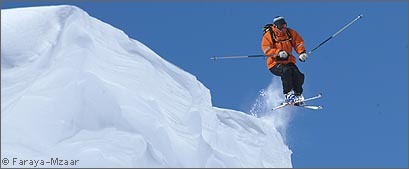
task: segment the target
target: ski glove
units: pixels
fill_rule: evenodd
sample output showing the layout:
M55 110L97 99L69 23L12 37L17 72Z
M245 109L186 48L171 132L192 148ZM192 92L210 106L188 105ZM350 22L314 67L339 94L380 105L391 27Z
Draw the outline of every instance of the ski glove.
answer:
M308 57L309 56L305 53L303 53L299 55L299 60L303 62L305 62L305 61Z
M288 56L287 52L282 50L282 51L279 52L278 55L281 59L286 59Z

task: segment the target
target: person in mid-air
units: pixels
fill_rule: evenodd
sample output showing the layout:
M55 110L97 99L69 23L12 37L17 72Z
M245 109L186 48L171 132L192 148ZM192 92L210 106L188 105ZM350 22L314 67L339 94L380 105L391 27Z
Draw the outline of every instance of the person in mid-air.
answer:
M308 55L304 46L304 41L300 35L294 30L287 27L287 24L283 16L278 16L273 19L273 24L267 24L264 28L264 33L261 44L262 49L264 53L267 57L267 66L271 73L277 76L281 77L285 101L289 103L303 104L302 100L304 100L302 86L304 82L304 74L300 71L296 65L296 58L292 54L292 49L294 49L299 56L299 60L303 62L307 59Z

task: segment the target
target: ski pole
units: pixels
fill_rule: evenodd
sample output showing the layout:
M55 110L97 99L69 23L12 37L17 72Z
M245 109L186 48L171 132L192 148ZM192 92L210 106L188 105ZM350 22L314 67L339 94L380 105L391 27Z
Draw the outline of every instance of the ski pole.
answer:
M328 41L336 36L347 28L359 19L363 17L363 16L361 13L359 16L346 25L334 34L322 42L317 46L308 52L308 54L310 54L324 44ZM215 56L209 59L215 60L222 59L232 59L247 58L264 57L278 56L276 55L244 55L242 56L224 56L218 57L220 56Z
M324 44L328 41L336 36L347 28L359 19L363 17L363 16L361 13L359 16L349 23L342 28L334 34L322 42L317 46L307 53L310 54L315 50Z
M215 60L224 59L232 59L247 58L251 58L262 57L275 56L277 55L244 55L240 56L215 56L209 59Z

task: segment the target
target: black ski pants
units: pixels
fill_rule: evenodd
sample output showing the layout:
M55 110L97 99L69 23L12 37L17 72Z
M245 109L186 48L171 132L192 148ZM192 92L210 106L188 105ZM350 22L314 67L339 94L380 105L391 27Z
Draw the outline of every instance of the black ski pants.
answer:
M304 74L300 72L297 66L293 63L288 63L290 64L277 64L270 69L269 69L274 75L279 76L281 77L283 88L283 93L285 94L293 90L296 95L298 94L302 94L303 90L302 86L304 82Z

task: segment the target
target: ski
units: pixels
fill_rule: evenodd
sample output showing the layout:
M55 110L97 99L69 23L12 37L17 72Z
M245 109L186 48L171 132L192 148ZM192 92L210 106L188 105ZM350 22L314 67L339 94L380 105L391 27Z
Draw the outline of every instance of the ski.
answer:
M301 107L309 109L316 110L323 109L323 106L315 105L293 105L296 106Z
M290 104L288 103L284 103L286 102L280 104L280 105L273 108L272 109L272 110L276 110L284 107Z
M304 99L303 101L298 101L300 102L304 102L312 100L317 99L322 97L322 93L318 93L318 94L312 97ZM297 103L296 101L295 103Z
M317 99L322 97L322 93L318 93L318 94L312 97L304 99L305 100L295 102L291 104L287 102L284 102L277 106L273 108L272 109L272 110L276 110L284 107L290 105L312 109L316 110L324 108L322 106L308 105L296 105L296 103L304 102Z

